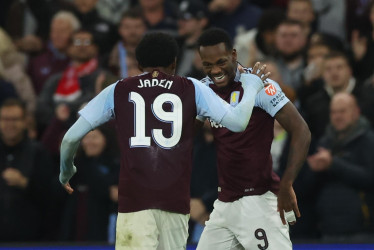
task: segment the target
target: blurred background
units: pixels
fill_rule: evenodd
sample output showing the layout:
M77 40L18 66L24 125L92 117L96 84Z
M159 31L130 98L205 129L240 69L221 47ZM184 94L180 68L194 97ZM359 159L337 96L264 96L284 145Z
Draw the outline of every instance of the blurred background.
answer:
M59 146L64 134L77 118L77 111L104 88L122 78L140 74L135 57L135 47L146 32L161 31L174 35L180 46L177 75L201 78L205 77L196 47L198 36L209 27L221 27L230 34L238 54L238 63L250 68L257 61L265 62L272 73L271 78L279 83L287 96L294 104L307 122L312 133L312 142L308 157L294 185L302 215L290 233L296 249L374 249L374 245L346 245L352 243L374 243L374 140L372 135L374 122L374 0L138 0L0 0L0 243L1 249L86 249L113 249L118 197L119 154L113 124L109 123L89 133L82 141L75 160L80 169L71 182L76 191L69 197L58 182L59 166ZM214 141L208 125L195 138L191 192L190 249L194 249L217 197L217 179ZM286 165L289 141L286 131L276 122L274 129L274 140L272 145L273 169L281 177ZM340 103L330 106L330 101L337 92L346 92L354 95L355 101L347 105ZM324 162L326 141L333 142L328 155L341 162L343 169L330 169ZM342 138L335 138L334 130L343 130L358 121L360 125L354 133ZM339 154L343 147L348 154Z

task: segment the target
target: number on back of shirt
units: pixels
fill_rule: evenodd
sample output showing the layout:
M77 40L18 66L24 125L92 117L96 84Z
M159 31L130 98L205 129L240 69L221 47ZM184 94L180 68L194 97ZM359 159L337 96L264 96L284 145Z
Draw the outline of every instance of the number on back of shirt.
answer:
M130 147L149 147L151 144L151 138L145 135L146 122L145 109L147 108L151 108L153 115L160 121L171 124L171 129L172 133L171 137L167 138L163 136L162 129L152 129L151 131L154 142L162 148L171 148L178 144L181 137L182 129L182 101L177 95L168 93L161 94L157 96L151 106L146 108L144 99L138 92L130 92L129 97L129 101L134 103L134 136L130 138ZM166 112L163 108L163 103L170 103L172 107L172 112Z

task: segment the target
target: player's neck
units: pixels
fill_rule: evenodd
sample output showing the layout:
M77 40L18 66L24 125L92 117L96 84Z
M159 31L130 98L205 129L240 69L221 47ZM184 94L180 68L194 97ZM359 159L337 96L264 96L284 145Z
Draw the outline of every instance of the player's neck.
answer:
M174 75L175 71L174 73L174 70L168 67L146 67L148 68L144 68L143 71L144 72L151 72L155 70L157 70L164 73L171 75Z

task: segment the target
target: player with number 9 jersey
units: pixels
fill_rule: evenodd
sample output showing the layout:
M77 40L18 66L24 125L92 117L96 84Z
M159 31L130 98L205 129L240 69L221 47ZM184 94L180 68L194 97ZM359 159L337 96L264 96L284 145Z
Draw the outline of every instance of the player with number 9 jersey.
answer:
M223 124L217 123L209 118L217 150L218 198L214 204L214 208L205 226L197 247L198 250L258 249L278 250L292 250L292 243L289 236L289 228L287 222L293 225L296 221L295 215L300 216L294 191L292 185L307 154L310 140L310 132L305 122L297 110L285 95L278 84L267 78L268 85L257 94L253 111L248 127L242 133L235 133L227 129ZM212 28L203 32L199 39L197 44L204 71L207 75L202 81L224 100L234 106L241 105L243 90L238 69L237 54L228 33L221 29ZM290 154L286 170L281 179L272 171L272 159L270 151L273 139L274 123L275 118L290 135ZM248 72L257 72L257 64L251 69L243 69ZM205 117L199 117L199 121L204 121Z

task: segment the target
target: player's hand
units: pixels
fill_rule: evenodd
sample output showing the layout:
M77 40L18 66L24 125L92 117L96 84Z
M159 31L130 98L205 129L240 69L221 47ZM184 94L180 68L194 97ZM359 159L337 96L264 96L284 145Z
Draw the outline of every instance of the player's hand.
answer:
M206 208L204 204L201 199L195 198L191 198L190 203L190 215L191 219L201 224L201 225L205 225L205 220L206 222L209 218L209 214L206 210Z
M266 87L266 79L270 76L271 72L266 72L266 64L261 65L261 63L260 62L256 62L252 69L252 70L251 74L257 75L265 84Z
M65 190L70 194L74 191L73 190L70 185L69 182L70 180L77 171L76 167L73 164L72 168L65 169L60 171L59 179L61 184L62 184Z
M283 224L286 225L288 221L289 225L294 225L296 222L296 216L298 219L301 215L298 207L297 202L296 196L294 191L292 185L288 186L281 186L278 195L278 211Z
M63 185L64 189L70 194L72 194L74 190L70 185L69 182L67 184Z

